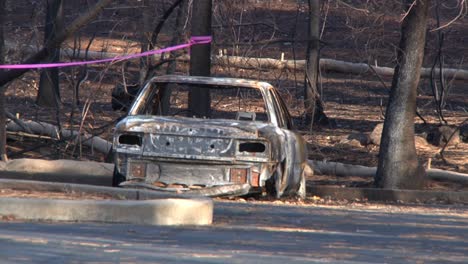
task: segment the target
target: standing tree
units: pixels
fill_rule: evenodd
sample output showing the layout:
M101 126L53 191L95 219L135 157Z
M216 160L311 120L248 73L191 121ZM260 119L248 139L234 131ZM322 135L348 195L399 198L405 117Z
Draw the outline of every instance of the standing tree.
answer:
M194 0L192 4L192 28L191 32L192 36L207 36L211 35L212 2L212 0ZM190 48L190 75L195 76L210 76L211 70L211 44L204 44L202 45L195 45ZM208 116L210 111L210 99L209 90L205 89L191 89L189 92L189 109L195 116L199 117Z
M37 99L37 103L42 106L57 107L60 101L59 82L59 69L57 68L43 69L40 76L39 89ZM47 44L50 40L55 38L57 34L62 28L63 13L62 0L46 0L46 17L44 37L44 43ZM60 46L54 46L49 51L49 55L46 61L53 62L58 62L60 59Z
M174 29L175 31L172 37L171 42L171 46L174 46L178 44L183 37L184 35L184 19L187 12L188 4L182 1L177 11L176 18L174 24ZM171 59L168 64L166 71L167 74L173 74L176 70L176 52L171 52L170 55Z
M142 51L150 50L154 49L157 43L160 34L168 19L173 12L178 7L182 4L183 0L175 0L169 7L169 8L165 10L163 16L159 18L156 25L151 33L146 35L147 39L142 46ZM140 65L142 65L140 72L140 86L149 78L153 75L157 67L152 62L151 58L146 57L141 59ZM144 19L145 28L151 24L150 22L145 20L149 20L149 14L145 14L143 18ZM173 35L174 37L178 35L176 31ZM172 43L173 45L177 45L173 42ZM163 57L160 58L164 61ZM178 17L176 20L180 19Z
M393 78L389 101L386 112L386 116L381 140L378 167L374 182L377 187L389 189L417 189L423 187L425 173L423 168L419 163L417 157L414 138L414 121L416 110L416 99L417 91L424 54L424 50L426 39L426 34L429 0L406 0L408 10L403 21L401 29L401 36L398 55L398 61Z
M307 51L305 75L304 108L305 106L306 123L309 124L315 123L327 125L329 122L328 118L324 112L324 108L318 90L320 50L320 7L319 0L308 0L309 14Z
M4 161L8 160L7 159L6 146L6 124L5 93L7 84L3 84L5 85L0 85L0 159ZM4 14L5 14L5 0L0 0L0 64L4 64L5 60L4 59L5 54L4 53L4 33L3 27L5 18Z

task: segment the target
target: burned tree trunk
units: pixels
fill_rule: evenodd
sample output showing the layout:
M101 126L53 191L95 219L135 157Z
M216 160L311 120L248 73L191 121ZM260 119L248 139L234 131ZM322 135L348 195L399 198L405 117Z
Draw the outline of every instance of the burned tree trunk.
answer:
M57 68L43 69L40 76L39 89L37 99L37 103L42 106L52 107L56 107L60 101L59 82L59 69ZM52 39L56 37L57 33L61 30L62 26L63 15L62 0L46 0L47 5L44 41L45 45ZM48 50L49 55L46 61L53 62L58 62L60 59L60 46L55 46Z
M207 36L211 35L212 0L194 0L192 4L192 31L191 29L192 36ZM195 45L190 48L190 75L195 76L210 76L211 72L211 44L204 44L202 45ZM189 92L189 110L197 117L209 116L210 108L210 99L209 90L205 89L191 89Z
M0 159L4 161L8 160L7 159L6 144L6 120L5 97L5 93L7 84L3 85L0 85ZM0 0L0 64L4 64L5 60L4 59L5 54L4 53L4 39L3 28L5 16L4 17L5 11L5 0Z
M320 17L320 13L319 0L309 0L309 22L308 26L309 30L309 37L307 50L306 67L305 71L304 100L306 123L309 124L315 123L316 124L328 124L328 119L324 112L324 108L320 96L318 87L319 75L320 45L320 35L319 31Z
M402 25L398 57L398 63L396 67L389 99L380 147L378 167L374 182L377 187L391 189L415 189L422 188L425 175L424 169L419 163L417 157L414 138L414 119L416 111L416 95L424 53L429 0L416 0L412 6L411 1L407 1L410 6Z

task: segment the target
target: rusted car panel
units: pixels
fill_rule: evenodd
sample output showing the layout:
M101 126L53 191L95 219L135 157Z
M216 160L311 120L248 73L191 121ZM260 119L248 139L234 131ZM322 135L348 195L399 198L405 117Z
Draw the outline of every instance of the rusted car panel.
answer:
M238 195L267 191L279 197L283 195L305 195L306 150L303 138L291 130L291 121L285 106L272 86L266 83L241 79L185 76L163 76L154 78L143 88L126 117L116 125L113 146L115 157L114 185L141 187L159 190L183 192L213 196L228 195ZM182 104L185 90L190 89L191 85L202 86L208 89L217 91L222 95L214 98L220 99L213 105L213 116L201 118L179 116L179 111L174 110L174 115L169 114L170 110L162 110L163 99L153 95L165 89L169 91L171 98L170 105ZM230 97L229 91L241 94L241 87L244 94L243 100L236 101ZM148 104L153 104L160 108L147 115ZM261 98L248 99L252 96L251 90L259 92ZM179 95L171 84L177 84L182 87ZM255 104L243 106L253 100L257 100ZM215 110L220 112L221 116L215 117ZM151 93L156 99L151 100Z

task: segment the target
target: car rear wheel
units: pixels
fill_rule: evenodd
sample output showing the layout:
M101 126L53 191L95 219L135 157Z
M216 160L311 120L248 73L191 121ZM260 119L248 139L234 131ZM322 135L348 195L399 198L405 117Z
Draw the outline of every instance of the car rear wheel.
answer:
M266 181L265 185L267 194L272 197L279 198L280 198L280 196L278 192L280 188L280 185L283 174L284 173L285 161L284 161L277 165L276 170L270 178Z
M267 195L271 197L276 197L275 176L271 176L265 183L265 187Z
M114 167L112 182L112 186L114 187L118 187L120 183L124 182L125 180L125 176L119 173L117 169L117 167Z

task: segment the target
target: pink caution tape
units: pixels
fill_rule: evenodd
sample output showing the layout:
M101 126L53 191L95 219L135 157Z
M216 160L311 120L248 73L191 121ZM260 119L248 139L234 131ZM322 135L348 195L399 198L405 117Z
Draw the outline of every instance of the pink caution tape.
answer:
M194 45L201 44L209 44L212 40L212 36L193 36L188 43L178 45L161 49L148 51L140 53L127 55L123 56L119 56L112 58L95 60L85 61L54 63L30 64L22 64L4 65L0 65L0 69L29 69L48 68L67 67L94 64L112 62L117 62L125 60L137 58L174 51L190 47Z

